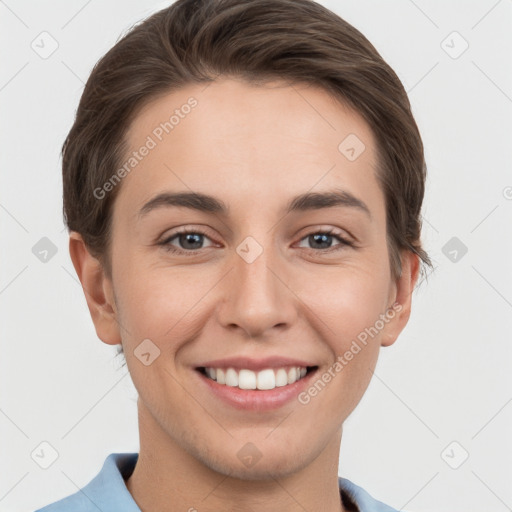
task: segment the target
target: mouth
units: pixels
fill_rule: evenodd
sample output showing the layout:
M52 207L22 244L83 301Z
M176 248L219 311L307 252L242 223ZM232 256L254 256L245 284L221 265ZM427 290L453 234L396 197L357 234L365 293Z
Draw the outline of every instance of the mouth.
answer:
M205 377L215 382L220 385L232 387L244 390L256 390L265 391L294 384L296 382L304 378L309 374L317 369L317 366L285 366L278 368L268 368L258 371L254 371L247 369L204 367L198 367L197 370Z
M197 374L212 398L219 398L223 403L235 408L250 411L267 411L277 409L294 400L306 388L317 371L319 366L287 366L264 368L257 371L244 368L203 366L195 368Z

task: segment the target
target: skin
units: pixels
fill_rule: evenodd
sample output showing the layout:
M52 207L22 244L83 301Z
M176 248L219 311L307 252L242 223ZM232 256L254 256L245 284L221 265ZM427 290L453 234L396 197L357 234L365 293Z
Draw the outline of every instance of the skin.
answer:
M85 292L98 337L107 344L123 344L128 368L139 394L138 405L140 436L140 459L126 485L142 511L183 511L195 507L198 511L343 510L337 480L342 425L366 391L381 347L391 345L405 326L410 315L411 295L418 276L419 258L408 251L402 254L402 276L394 280L389 265L384 197L374 173L377 161L374 136L365 121L319 88L278 83L255 87L239 80L222 78L209 85L191 85L153 101L138 114L126 137L132 151L140 147L155 127L193 96L199 103L123 180L113 209L112 280L108 279L98 261L89 254L79 233L70 233L70 255ZM239 411L217 400L198 379L194 366L208 360L237 355L259 358L271 355L294 356L317 365L321 376L350 346L360 332L369 327L396 301L403 308L306 406L294 399L274 412ZM145 203L162 191L194 191L213 195L230 206L227 216L178 207L163 207L138 220L137 213ZM347 190L366 204L372 216L354 207L340 206L285 215L283 208L292 197L307 192L321 192L335 188ZM196 254L191 256L170 253L156 243L172 237L178 227L206 230L199 249L176 236L169 245ZM341 141L353 132L367 147L357 159L351 162L337 149ZM133 353L143 339L149 339L160 349L160 356L146 367ZM263 253L249 264L235 250L248 235L261 245ZM246 468L236 454L249 441L263 454L255 465ZM325 246L307 237L331 229L356 244L351 248L333 237Z

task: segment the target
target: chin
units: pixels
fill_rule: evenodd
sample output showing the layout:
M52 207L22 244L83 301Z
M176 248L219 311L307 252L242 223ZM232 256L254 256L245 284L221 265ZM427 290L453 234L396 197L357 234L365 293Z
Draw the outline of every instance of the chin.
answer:
M232 457L230 453L213 454L211 451L206 458L200 456L199 460L206 466L213 471L227 476L231 478L247 481L265 481L285 478L300 470L311 462L298 456L298 451L294 451L294 456L290 458L290 453L285 450L278 453L274 451L270 454L264 452L260 452L259 458L251 463L251 461L243 462L244 455Z

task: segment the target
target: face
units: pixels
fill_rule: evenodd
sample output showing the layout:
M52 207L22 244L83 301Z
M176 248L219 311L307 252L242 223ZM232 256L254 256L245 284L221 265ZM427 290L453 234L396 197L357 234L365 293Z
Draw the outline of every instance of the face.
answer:
M392 279L386 237L385 199L376 178L377 155L374 136L363 119L318 88L277 83L254 87L241 81L222 79L208 85L193 85L154 100L138 114L127 135L130 152L139 151L140 160L123 179L113 208L112 279L100 283L112 308L109 315L89 304L99 337L108 344L122 341L129 371L139 394L139 415L148 436L179 449L210 469L247 479L290 474L310 464L341 434L342 424L360 400L369 383L381 346L391 344L407 321L415 270L404 260L404 275L398 280ZM175 113L172 129L161 127Z

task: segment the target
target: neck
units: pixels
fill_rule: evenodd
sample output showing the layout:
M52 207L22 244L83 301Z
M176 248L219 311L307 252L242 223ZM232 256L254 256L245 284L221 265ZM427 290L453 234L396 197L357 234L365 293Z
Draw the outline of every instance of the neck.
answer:
M322 510L328 512L345 512L340 496L338 485L338 460L341 438L341 428L326 444L312 463L290 474L274 476L270 475L265 479L249 480L231 477L213 470L181 448L157 423L143 408L139 399L139 419L140 447L138 461L132 474L126 481L127 488L142 512L186 512L243 511L262 512L272 510L283 512L292 512L308 510Z

